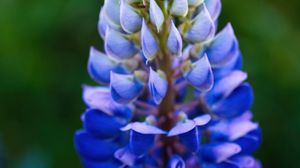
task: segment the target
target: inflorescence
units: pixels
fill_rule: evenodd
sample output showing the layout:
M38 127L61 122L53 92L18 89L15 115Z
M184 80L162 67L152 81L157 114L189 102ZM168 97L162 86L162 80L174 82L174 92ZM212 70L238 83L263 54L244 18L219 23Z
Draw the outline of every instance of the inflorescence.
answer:
M98 168L139 167L154 168L160 167L177 168L261 168L260 162L251 156L261 143L261 130L258 124L252 121L252 113L249 111L253 102L253 91L249 83L245 82L247 74L241 70L242 66L242 58L238 42L231 24L227 24L220 32L216 33L218 19L221 9L221 0L106 0L100 12L98 27L99 33L104 41L105 53L98 51L95 47L91 47L88 63L89 76L101 86L83 86L83 99L88 108L81 117L83 124L83 129L75 132L75 147L85 168Z

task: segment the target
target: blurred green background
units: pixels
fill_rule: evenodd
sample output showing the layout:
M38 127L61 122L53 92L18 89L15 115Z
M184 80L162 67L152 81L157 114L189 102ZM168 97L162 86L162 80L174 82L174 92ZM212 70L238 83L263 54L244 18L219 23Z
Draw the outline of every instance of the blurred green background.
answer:
M82 126L79 118L84 106L81 100L81 83L95 84L89 79L86 69L86 64L90 45L94 45L101 49L101 40L97 33L97 27L98 14L102 1L98 0L83 1L79 0L0 0L0 93L1 97L0 106L0 140L3 144L6 155L7 167L20 168L58 168L67 167L77 168L81 167L78 159L73 148L73 132ZM228 20L233 24L244 55L244 68L249 74L249 79L255 90L255 104L253 108L256 120L260 122L263 129L263 145L257 155L262 161L265 168L299 168L300 146L300 21L300 0L252 0L248 1L232 0L223 0L223 10L220 20L220 27L224 26ZM2 154L0 154L0 162L2 161Z

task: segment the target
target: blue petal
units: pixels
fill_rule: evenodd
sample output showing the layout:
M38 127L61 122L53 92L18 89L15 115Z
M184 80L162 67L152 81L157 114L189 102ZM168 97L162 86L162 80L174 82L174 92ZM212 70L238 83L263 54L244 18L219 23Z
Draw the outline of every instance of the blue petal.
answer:
M132 152L138 156L140 156L146 153L154 143L155 135L161 134L165 134L166 133L162 130L156 127L145 123L135 122L136 123L131 123L126 126L121 130L126 131L130 130L130 141L129 146Z
M141 45L144 56L148 59L146 60L152 60L156 54L158 50L158 45L155 38L154 37L151 32L149 28L148 28L146 23L144 19L142 26L141 35Z
M213 104L221 100L222 100L230 95L234 89L235 89L244 82L247 78L247 74L241 71L233 71L221 79L216 82L213 88L205 97L206 100L209 105Z
M131 166L133 166L135 163L137 159L137 156L133 154L128 146L125 147L120 149L116 151L114 155L116 159L120 160L120 161L126 165Z
M154 143L155 135L151 134L142 134L135 131L131 131L130 134L130 142L129 144L130 148L135 155L140 156L145 154L151 148Z
M165 76L163 72L162 71L156 72L150 68L150 73L149 82L148 84L149 90L151 94L152 98L156 104L160 104L165 96L168 88L166 79L165 81Z
M108 28L106 32L105 43L105 50L108 55L117 59L127 59L133 56L138 53L138 51L133 42L128 40L125 36L125 35L112 29Z
M111 81L110 85L112 98L118 103L124 104L128 104L139 96L143 89L144 85L141 80L137 79L134 75L127 75L119 74L112 72L111 73Z
M194 63L193 63L189 69L185 70L184 75L184 76L189 83L196 88L203 92L207 92L208 91L212 88L213 84L214 83L212 70L206 54L204 56Z
M149 8L150 14L150 19L152 23L156 26L158 32L159 30L160 32L160 29L164 21L164 15L161 9L158 5L155 0L150 0L150 10Z
M257 150L260 147L261 143L262 135L261 130L260 128L256 128L258 129L252 131L245 136L244 136L240 138L235 141L234 142L240 145L242 149L241 153L244 154L251 154Z
M109 115L118 117L119 119L123 119L124 121L125 122L131 118L132 116L133 111L133 107L129 105L123 105L119 104L112 100L110 90L108 87L99 87L83 86L83 97L84 101L88 107L102 111Z
M220 117L231 118L229 117L234 117L240 115L244 112L248 110L249 110L252 105L253 101L253 91L250 85L248 84L243 84L237 88L225 99L214 105L212 108L213 113L214 113Z
M110 26L115 27L120 27L120 9L119 0L105 0L103 8L105 13L104 12L104 16L107 18L107 22L108 22Z
M177 155L173 155L170 159L168 163L168 164L167 168L184 168L186 167L185 164L184 160L179 156Z
M204 0L188 0L188 5L194 7L196 7L202 4Z
M123 29L125 31L128 33L134 33L140 30L142 25L142 17L136 12L134 8L130 6L129 2L128 2L125 0L121 0L120 13L120 22Z
M206 50L206 52L211 63L213 67L219 67L224 65L233 59L235 55L239 52L239 46L232 27L230 23L228 24L227 24L225 28L219 33L217 35L210 45Z
M118 73L124 74L127 71L125 67L115 61L114 61L104 54L100 52L93 47L91 47L90 50L89 58L88 63L88 72L92 79L99 83L109 83L110 81L110 72L112 71Z
M181 56L182 54L182 48L183 44L182 43L182 39L180 34L175 25L173 21L171 21L171 28L167 43L168 48L172 54L176 55L177 56Z
M89 133L97 137L104 139L111 138L116 136L119 135L120 131L120 128L124 125L119 122L113 117L108 115L101 111L93 109L89 109L91 110L87 110L82 116L84 127L88 133Z
M96 138L84 131L77 131L75 134L74 141L76 149L80 156L84 158L85 159L99 161L104 161L108 160L112 158L114 153L117 149L117 146L114 144L110 142L99 139Z
M212 144L207 144L202 146L201 154L204 160L208 162L213 162L220 163L237 154L241 151L241 147L238 145L234 143L210 143Z
M201 129L196 127L191 130L185 133L179 135L179 138L182 143L183 144L184 144L187 149L192 152L195 153L199 151L201 142Z
M212 20L208 11L205 5L203 4L204 5L200 6L200 11L199 13L193 20L192 26L190 27L185 35L185 38L189 41L193 43L197 43L212 39L214 37L215 31L215 26L213 20Z
M204 0L204 4L205 3L208 10L212 19L215 21L217 20L219 15L220 15L221 11L221 0Z
M104 161L102 162L90 160L82 159L82 161L81 161L84 167L85 168L114 168L123 166L121 164L117 162L112 160L110 161Z
M170 13L175 16L180 16L185 17L187 15L188 11L188 0L174 0L172 4L172 6L170 10Z

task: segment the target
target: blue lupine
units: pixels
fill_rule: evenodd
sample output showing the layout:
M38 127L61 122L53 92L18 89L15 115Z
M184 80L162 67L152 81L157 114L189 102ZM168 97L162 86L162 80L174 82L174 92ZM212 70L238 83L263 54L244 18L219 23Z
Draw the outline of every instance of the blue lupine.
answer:
M252 121L252 114L250 110L254 99L252 87L246 82L248 74L242 71L242 57L238 42L233 30L233 26L229 23L216 35L217 23L221 8L221 0L175 0L171 1L151 0L105 0L99 16L98 31L104 42L105 54L91 46L88 64L88 74L101 86L83 86L83 99L87 107L81 118L84 127L75 133L74 140L76 150L80 157L82 164L85 168L107 168L130 167L134 168L151 167L182 168L188 167L203 168L238 168L242 167L253 168L260 168L262 164L251 155L260 147L262 132L258 123Z

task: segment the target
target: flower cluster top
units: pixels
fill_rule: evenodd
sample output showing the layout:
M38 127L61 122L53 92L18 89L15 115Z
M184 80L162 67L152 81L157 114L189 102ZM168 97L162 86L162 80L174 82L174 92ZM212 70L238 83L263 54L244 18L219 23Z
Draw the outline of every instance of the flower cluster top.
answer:
M83 99L87 107L81 118L83 123L83 128L75 133L75 146L84 167L89 168L116 168L120 167L149 168L167 167L168 168L261 168L260 162L251 156L261 143L261 131L259 125L252 121L252 113L249 111L253 102L253 92L251 86L245 82L247 74L241 70L242 58L238 42L231 24L227 24L221 31L217 33L217 23L221 8L221 0L106 0L100 12L98 26L99 34L103 38L105 53L101 52L94 47L90 47L90 54L88 62L88 72L91 78L97 82L100 86L83 86Z

